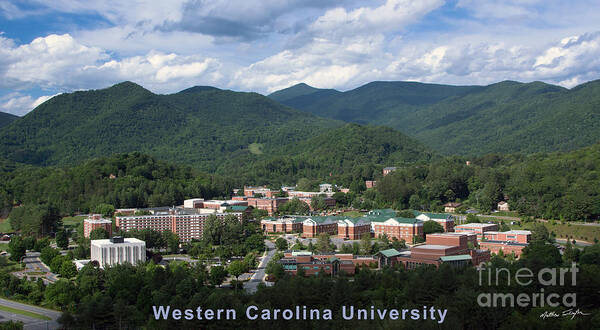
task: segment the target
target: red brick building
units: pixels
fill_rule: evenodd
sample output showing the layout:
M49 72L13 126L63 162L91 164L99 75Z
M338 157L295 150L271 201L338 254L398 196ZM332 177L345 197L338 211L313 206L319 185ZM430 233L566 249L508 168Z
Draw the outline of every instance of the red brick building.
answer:
M450 234L444 233L434 233L426 235L426 244L435 245L442 245L455 246L460 248L459 252L464 253L468 250L469 242L469 235L465 234L455 233ZM473 247L478 243L475 240ZM471 237L475 237L473 234Z
M417 237L423 237L423 224L420 220L407 218L395 217L375 217L371 219L371 226L375 237L379 237L385 234L390 239L395 238L399 240L403 240L410 243Z
M88 218L84 219L83 225L83 229L84 237L89 238L92 231L97 228L102 228L109 233L109 237L112 236L112 220L104 218L99 214L91 214Z
M484 238L479 242L480 248L487 249L493 253L498 254L501 249L504 254L509 254L514 253L517 258L522 254L522 250L527 246L531 238L531 232L526 230L513 230L504 232L492 231L487 231L482 234Z
M369 219L365 217L361 217L359 218L346 218L342 220L338 220L338 224L337 233L338 238L353 240L359 240L365 236L371 237L371 223Z
M310 217L303 221L303 226L302 237L316 237L322 233L327 233L331 235L336 235L337 233L338 225L337 221L341 217L327 216L316 216Z
M483 233L486 240L499 241L513 242L522 243L529 243L531 239L531 231L525 230L512 230L504 232L492 231L487 231Z
M366 180L365 183L365 185L367 189L374 188L376 186L377 182L377 181L370 180Z
M268 218L261 220L261 227L264 233L270 233L275 232L288 233L298 233L302 232L303 228L303 221L308 217L302 217L285 216L278 218Z
M262 195L264 197L270 198L275 197L275 196L279 191L270 189L265 186L251 187L253 186L244 186L244 196L248 197L252 197L258 194Z
M502 241L498 241L484 240L479 244L482 249L486 249L493 253L498 254L502 249L503 254L507 255L513 253L514 253L516 257L520 257L524 248L529 245L526 243L522 243Z
M227 212L229 213L215 212L206 213L193 209L170 208L162 209L152 210L152 214L146 215L117 216L115 223L118 228L124 231L147 229L151 229L160 232L169 230L178 235L181 241L185 242L194 239L200 239L202 236L204 223L210 215L215 215L218 219L223 220L228 215L233 215L241 222L244 214L240 212Z
M263 210L267 211L269 215L273 215L274 213L278 212L280 206L288 202L290 200L284 197L264 198L247 197L246 200L249 206L251 206L257 209Z

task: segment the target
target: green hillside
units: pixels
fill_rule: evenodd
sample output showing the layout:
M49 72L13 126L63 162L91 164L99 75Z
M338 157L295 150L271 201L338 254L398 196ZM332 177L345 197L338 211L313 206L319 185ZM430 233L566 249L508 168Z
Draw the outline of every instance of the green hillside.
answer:
M298 142L323 130L339 126L339 122L323 119L288 108L256 93L241 93L204 87L194 87L172 95L157 95L133 83L125 82L106 89L62 94L42 104L13 125L0 130L0 156L23 163L44 165L80 163L84 159L124 152L139 151L177 162L190 164L196 167L212 171L216 169L223 158L251 155L247 147L254 143L263 144L264 153L283 144Z
M281 98L277 91L272 94L273 99L295 108L325 117L364 124L368 123L393 127L425 143L437 151L447 154L482 154L494 152L517 152L566 151L596 143L600 140L600 81L589 82L570 90L540 82L524 83L507 81L487 86L456 86L400 82L374 82L350 91L320 96L318 90L310 94L287 98ZM294 95L293 90L287 90L287 95Z
M8 113L0 112L0 128L5 126L9 124L15 120L19 118L19 117Z
M233 172L242 173L252 182L278 184L289 184L294 183L300 178L327 178L327 181L348 186L353 182L363 184L365 179L371 179L386 166L410 164L429 161L432 157L432 153L422 144L391 128L378 126L363 126L355 124L348 124L344 126L329 130L324 133L292 145L284 146L278 150L274 150L272 154L266 155L253 163L241 163L227 162L224 167L231 168Z
M320 116L364 124L370 123L389 124L389 120L395 120L400 117L415 111L421 107L432 104L453 96L461 95L480 88L468 86L453 86L433 84L425 84L413 82L385 82L379 81L370 83L350 91L343 92L327 89L312 89L312 93L306 93L312 87L302 84L296 85L269 95L274 100L300 110L306 111ZM297 88L305 93L295 92Z
M17 162L36 165L69 165L78 164L87 159L121 153L140 152L177 163L187 164L199 169L228 176L235 172L237 177L268 183L288 181L293 182L298 175L310 178L323 177L332 172L349 174L356 166L365 165L371 170L380 166L412 162L430 159L430 153L423 145L392 129L383 127L342 126L343 122L319 117L287 107L259 94L234 92L211 87L197 86L171 95L157 95L132 82L125 82L106 89L61 94L42 104L17 122L0 130L0 157ZM263 174L266 168L273 168L272 174Z

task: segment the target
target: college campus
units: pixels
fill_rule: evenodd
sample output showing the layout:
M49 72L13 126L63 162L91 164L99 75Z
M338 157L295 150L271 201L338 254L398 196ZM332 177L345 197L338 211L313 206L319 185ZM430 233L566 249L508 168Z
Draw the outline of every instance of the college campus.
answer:
M114 210L114 229L122 233L146 230L175 233L182 244L203 239L207 219L212 216L223 223L227 217L240 222L256 222L263 233L269 237L284 237L293 245L294 240L312 242L321 237L337 240L336 250L328 253L302 250L286 250L283 256L277 261L286 273L294 274L316 275L322 273L332 275L344 274L353 275L359 267L373 267L400 266L411 270L421 265L438 265L445 263L455 266L477 266L490 260L491 254L508 254L518 258L531 239L531 232L527 230L498 231L499 227L497 223L463 223L465 216L454 213L436 213L413 210L400 216L398 211L391 209L378 209L345 215L343 211L335 208L334 192L348 193L348 189L324 183L319 185L319 191L297 191L295 187L285 186L278 190L273 190L265 186L248 186L234 190L234 196L226 200L205 200L201 198L185 199L182 206L118 209ZM146 258L139 252L144 242L137 239L114 236L109 239L92 240L92 261L96 261L103 267L125 262L136 264ZM382 239L398 242L401 248L382 249L371 255L364 255L341 252L343 244ZM111 237L113 222L96 213L83 220L84 235L88 238L94 229L103 228ZM280 214L280 207L293 200L305 203L310 215ZM426 222L436 223L439 229L434 232L426 233L423 227ZM455 211L460 203L444 204L445 211ZM325 202L319 211L313 209L316 197ZM265 216L253 218L254 210L261 210ZM394 171L395 167L386 167L383 171L384 176ZM80 268L90 261L84 260L77 263Z

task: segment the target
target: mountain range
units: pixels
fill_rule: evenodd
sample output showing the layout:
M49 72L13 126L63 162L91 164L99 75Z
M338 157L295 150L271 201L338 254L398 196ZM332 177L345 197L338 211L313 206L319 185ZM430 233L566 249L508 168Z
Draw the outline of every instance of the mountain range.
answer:
M266 167L287 177L302 175L313 177L317 174L331 173L332 169L349 170L359 164L376 164L405 163L429 159L432 153L427 147L399 132L387 127L367 127L324 118L290 108L260 94L236 92L203 86L193 87L174 94L164 95L155 94L134 83L124 82L105 89L75 92L56 96L42 104L26 115L0 130L0 157L16 162L38 165L73 165L88 159L118 153L137 151L155 156L160 159L187 164L209 172L226 173L263 172Z
M486 86L457 86L408 82L373 82L345 92L329 89L317 89L302 83L273 93L268 96L276 101L302 111L324 117L362 124L387 125L417 139L441 154L478 155L492 153L566 151L600 142L600 79L569 89L540 82L524 83L506 81Z
M600 81L594 81L569 89L539 82L527 83L506 81L486 86L456 86L410 82L373 82L346 92L329 89L319 89L300 84L272 93L267 97L257 93L236 92L207 86L197 86L170 95L155 94L132 82L125 82L103 89L61 94L45 102L23 117L0 116L4 122L11 121L0 129L0 159L35 165L74 165L91 158L137 151L213 173L244 175L256 182L269 177L290 182L300 177L346 176L346 180L371 177L376 168L427 161L442 154L477 155L493 153L528 153L572 150L597 143L600 139Z

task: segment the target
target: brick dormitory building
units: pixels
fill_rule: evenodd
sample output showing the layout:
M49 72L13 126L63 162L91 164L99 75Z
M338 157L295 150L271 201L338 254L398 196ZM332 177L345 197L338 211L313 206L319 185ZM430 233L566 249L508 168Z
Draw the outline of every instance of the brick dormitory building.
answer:
M98 214L91 214L88 218L84 219L83 225L83 229L84 237L89 238L91 233L94 229L101 228L105 230L109 234L109 238L112 234L112 222L110 219L102 218L102 215Z
M243 212L228 212L229 206L222 206L218 209L214 208L178 208L168 207L143 209L132 212L128 209L124 211L126 215L122 215L119 209L116 212L115 223L118 228L124 231L149 229L161 232L169 230L178 235L181 241L185 242L194 239L201 239L205 221L210 215L214 215L219 219L223 220L228 215L232 215L236 217L242 222Z
M304 202L312 209L311 203L313 198L317 196L323 197L326 206L331 208L336 206L336 200L331 196L334 194L332 185L328 184L321 184L319 192L294 191L295 187L282 187L282 190L288 195L284 197L279 196L280 190L272 190L265 186L252 187L250 186L245 186L243 192L243 196L233 196L232 200L242 202L246 202L248 206L258 209L267 211L270 216L278 212L280 207L294 198L298 198L299 200ZM340 191L347 191L347 189L341 189Z
M423 232L422 221L415 219L400 218L395 216L395 211L383 210L374 210L365 216L361 217L329 216L285 216L277 218L272 217L261 220L261 227L264 232L300 233L304 237L315 237L322 233L327 233L343 239L358 240L366 235L378 237L385 234L391 239L395 238L409 242L412 242L413 238L417 236L423 237Z

